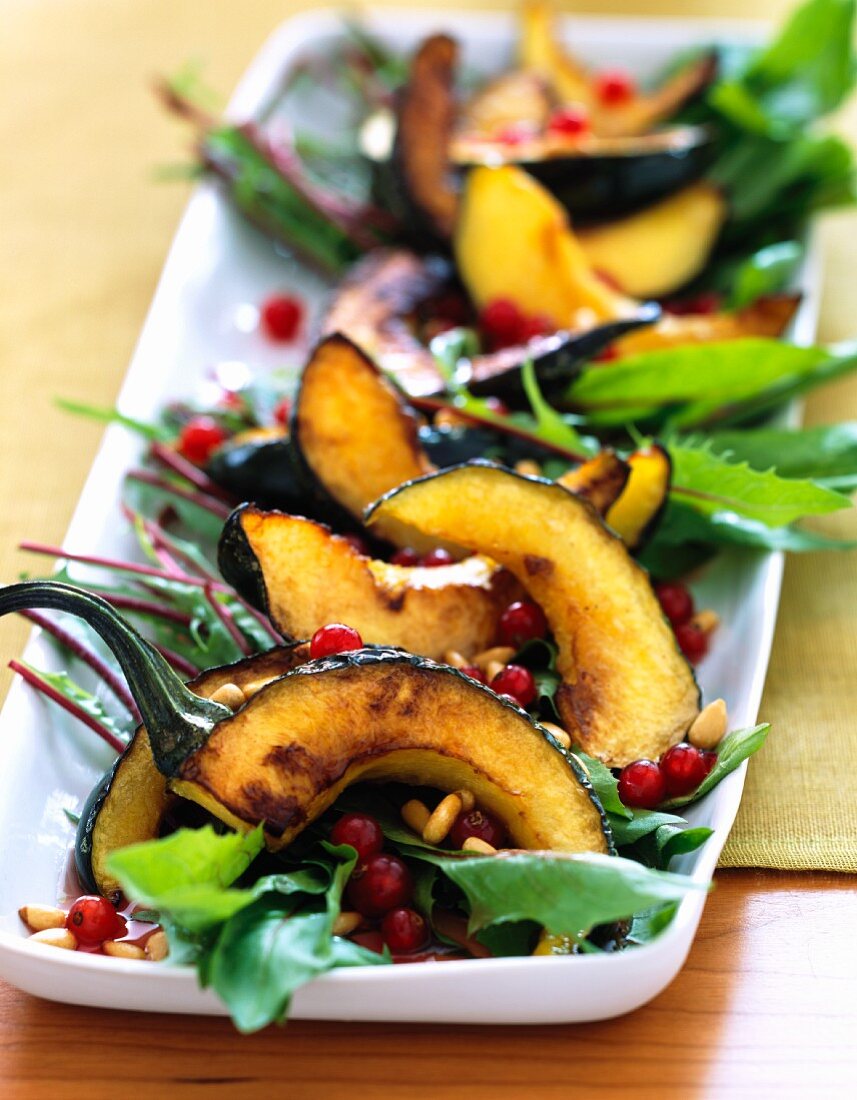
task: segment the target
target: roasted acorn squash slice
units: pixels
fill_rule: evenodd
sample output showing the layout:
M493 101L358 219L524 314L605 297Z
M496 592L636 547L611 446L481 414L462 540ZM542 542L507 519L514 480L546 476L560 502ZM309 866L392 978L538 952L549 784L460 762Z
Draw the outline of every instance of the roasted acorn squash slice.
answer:
M416 653L439 659L447 650L457 650L467 657L496 643L500 617L508 605L523 596L519 584L511 574L485 557L472 556L456 564L431 568L398 566L362 555L345 539L332 534L328 528L305 519L243 506L229 516L220 542L219 562L222 575L249 600L265 610L283 635L307 638L326 622L343 621L358 630L365 642L400 646Z
M609 526L620 536L627 547L633 551L639 550L648 540L656 528L667 502L672 473L672 464L668 452L658 444L652 444L631 454L626 461L629 471L627 482L617 499L603 511Z
M478 804L502 820L515 846L569 852L611 850L604 813L581 765L523 711L456 670L397 650L368 648L306 664L268 685L231 717L217 724L203 746L186 757L169 786L177 793L196 802L235 828L248 829L264 821L269 848L282 848L329 807L348 785L361 781L400 782L451 791L463 788L473 791Z
M398 488L376 503L366 516L370 526L377 518L392 517L417 527L432 537L453 539L496 560L512 571L545 613L558 646L557 669L563 679L555 700L565 727L584 750L616 768L640 758L656 758L682 738L699 710L699 693L690 666L679 651L672 630L664 618L645 571L632 560L622 542L604 525L591 505L554 482L525 477L494 465L475 463L442 471Z

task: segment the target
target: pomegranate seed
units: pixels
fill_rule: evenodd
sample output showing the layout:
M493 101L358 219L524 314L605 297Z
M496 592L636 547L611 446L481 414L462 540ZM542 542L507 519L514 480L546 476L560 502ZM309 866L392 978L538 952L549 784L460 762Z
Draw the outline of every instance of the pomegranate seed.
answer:
M298 298L287 295L276 295L269 298L261 307L261 321L263 329L268 338L277 342L290 342L296 338L302 325L304 307Z
M397 550L389 560L393 565L412 567L419 565L420 561L420 555L414 548L407 547Z
M680 743L670 748L661 758L660 767L666 787L667 795L671 797L683 796L695 790L700 784L707 774L706 763L700 750L688 743Z
M191 418L182 429L178 439L177 448L180 454L194 464L202 466L207 462L213 452L225 442L229 433L215 420L207 415Z
M705 768L705 777L709 774L717 762L717 753L714 751L702 751L701 755L703 759Z
M317 659L352 650L360 649L363 644L360 634L354 629L344 624L338 623L331 623L321 627L313 635L310 644L310 659Z
M722 306L722 296L714 292L704 292L693 297L676 300L670 300L663 303L663 309L670 314L681 316L688 315L709 315L718 312Z
M284 426L288 425L291 416L292 408L292 401L287 397L283 397L277 404L274 409L273 415L276 422Z
M487 684L487 679L482 670L475 666L465 666L460 669L460 672L482 684Z
M535 680L529 669L519 665L509 664L491 680L491 689L500 694L509 694L521 707L527 707L535 700L537 693Z
M611 68L600 73L596 79L596 93L600 102L607 106L614 106L628 102L636 93L636 86L634 80L627 71L617 68Z
M674 627L675 636L680 649L691 664L695 664L702 660L707 654L709 645L709 636L693 622L681 623Z
M523 342L554 332L557 328L552 319L546 315L540 314L530 316L525 319L520 332L520 339Z
M589 117L585 107L570 105L556 111L550 118L547 129L549 135L560 137L576 137L586 134L590 128Z
M392 909L406 905L412 897L413 884L410 872L402 860L395 856L381 853L374 855L354 869L348 883L347 894L350 904L363 915L369 917L381 916Z
M657 763L650 760L642 759L625 766L620 773L618 784L618 793L621 800L626 806L632 807L652 809L665 799L666 787L664 777Z
M355 933L351 935L352 941L367 949L375 952L379 954L383 954L384 948L384 941L380 932L376 931L365 931Z
M428 927L422 916L414 910L409 908L400 907L391 910L384 916L381 926L381 933L384 941L392 953L398 955L414 953L426 944L428 937Z
M499 624L499 636L502 644L518 649L528 641L545 637L549 626L543 612L537 604L527 601L516 601L508 606L501 616Z
M486 304L479 315L479 326L491 345L496 348L513 345L519 342L519 337L525 318L522 312L514 301L504 298L498 298Z
M76 938L85 943L94 944L124 936L127 930L125 919L117 913L113 905L105 898L94 895L86 895L78 898L72 905L66 919L66 928L72 932Z
M515 146L531 140L536 136L533 127L522 123L508 125L502 128L497 132L495 140L500 143L506 145Z
M689 621L694 613L694 602L691 594L685 586L676 582L671 583L663 583L655 585L655 593L665 616L674 627Z
M356 849L359 860L363 862L381 851L384 839L381 827L377 820L370 815L358 812L351 812L343 815L336 823L331 832L331 842L336 845L347 844Z
M347 543L358 553L364 556L370 557L371 555L369 544L364 538L357 534L353 533L349 533L342 536Z
M454 559L452 555L448 550L439 547L427 552L420 560L420 565L424 567L436 567L448 565L453 563Z
M474 809L466 813L460 813L454 822L448 835L448 840L452 848L459 850L463 848L464 841L470 837L476 837L497 848L505 847L506 837L505 830L502 824L494 818L478 809Z
M220 407L229 411L238 412L243 412L246 406L246 402L244 398L240 393L230 390L224 390L218 403Z

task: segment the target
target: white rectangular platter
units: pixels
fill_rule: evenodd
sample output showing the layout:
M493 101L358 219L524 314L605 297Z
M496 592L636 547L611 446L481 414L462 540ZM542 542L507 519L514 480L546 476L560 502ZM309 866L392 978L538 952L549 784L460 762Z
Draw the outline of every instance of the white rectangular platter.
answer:
M49 950L28 942L16 911L24 902L50 902L61 893L73 830L63 810L76 810L110 759L106 749L19 682L11 689L0 723L0 976L27 992L55 1000L114 1008L216 1014L226 1012L212 995L199 989L193 970ZM706 893L700 889L683 902L671 927L654 943L619 954L464 961L333 972L298 991L290 1015L303 1018L457 1022L531 1023L597 1020L634 1010L664 989L683 965L702 912ZM176 236L118 403L124 413L146 419L167 400L198 393L217 376L240 378L248 364L254 371L301 364L300 350L286 358L253 332L253 305L278 289L298 290L317 315L326 287L245 225L210 183L196 189ZM752 724L756 719L772 640L782 573L782 556L738 553L721 556L694 588L700 606L714 607L724 620L712 652L699 669L706 698L725 697L734 727ZM654 73L676 50L715 40L758 41L760 28L743 24L574 18L563 29L580 53L595 64L622 62L642 78ZM128 554L133 546L116 509L123 473L139 456L139 443L121 428L108 429L64 543L68 551ZM437 13L403 10L369 15L368 25L396 49L410 49L426 32L449 29L462 42L466 63L477 70L500 69L510 58L514 24L511 15ZM244 77L230 104L232 118L256 115L276 92L288 67L301 52L340 33L337 13L325 10L292 18L273 33ZM680 858L673 866L707 886L736 813L745 779L742 767L688 813L693 824L713 827L715 836L697 853ZM805 299L794 337L807 342L814 336L818 277L810 268L804 274ZM57 652L36 632L24 656L38 667L61 668Z

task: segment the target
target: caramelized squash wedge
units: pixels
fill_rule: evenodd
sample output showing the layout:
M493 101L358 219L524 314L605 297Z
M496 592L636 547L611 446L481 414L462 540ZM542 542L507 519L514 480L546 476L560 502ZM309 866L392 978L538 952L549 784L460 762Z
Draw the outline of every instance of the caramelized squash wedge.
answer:
M727 215L727 205L721 191L709 183L696 183L659 202L625 218L578 231L577 236L584 253L594 269L607 276L626 293L635 297L661 297L673 293L696 277L705 267Z
M653 534L663 513L668 497L672 473L672 464L668 453L663 447L655 443L633 453L627 460L629 475L626 484L616 500L603 513L609 526L621 537L628 550L640 550Z
M591 459L570 470L557 479L557 483L570 491L587 499L601 516L606 515L608 511L623 495L631 473L629 465L609 449L604 449Z
M265 611L283 635L308 638L323 624L341 620L358 630L365 642L398 646L438 660L450 648L468 657L496 643L500 617L507 606L522 596L521 588L513 576L490 559L474 555L458 563L433 568L398 566L362 555L345 539L332 534L328 528L306 519L257 509L246 504L232 513L226 523L219 546L219 566L224 577L248 600Z
M367 523L391 517L419 528L432 537L452 539L505 565L543 609L559 649L557 669L563 681L555 699L564 725L583 750L616 768L640 758L656 759L682 738L699 711L699 692L689 665L680 652L646 575L589 504L554 482L525 477L496 466L476 463L440 471L392 491L367 512Z
M357 782L401 782L449 791L467 787L479 804L503 821L516 847L567 852L613 850L604 812L581 766L523 711L454 669L397 650L368 648L309 663L272 682L229 718L217 724L204 744L185 759L169 785L175 793L194 801L234 828L247 830L264 821L268 847L279 850L321 815L347 786Z
M147 730L140 726L128 746L90 795L81 814L75 842L75 864L82 885L87 890L112 898L122 892L120 885L107 869L107 861L111 853L123 847L159 837L165 818L177 799L167 788L167 780L155 765ZM194 694L208 698L227 683L235 684L249 698L265 684L309 659L309 646L305 643L297 643L205 672L187 685Z

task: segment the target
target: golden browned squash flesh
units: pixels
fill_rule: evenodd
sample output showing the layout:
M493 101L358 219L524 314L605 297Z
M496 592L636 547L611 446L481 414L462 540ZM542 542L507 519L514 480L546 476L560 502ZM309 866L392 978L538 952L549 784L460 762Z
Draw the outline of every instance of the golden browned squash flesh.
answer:
M450 649L469 656L497 643L500 617L508 605L523 596L519 584L509 572L483 556L471 556L458 563L438 567L398 566L360 554L346 539L332 534L327 527L303 518L243 506L230 516L221 539L219 559L222 574L252 601L263 607L282 634L293 637L309 637L322 625L339 620L357 629L365 642L397 646L437 659Z
M538 74L553 88L559 100L564 103L573 103L591 107L594 101L594 91L590 74L587 69L562 47L556 33L553 6L544 0L525 0L520 9L520 26L518 48L518 64L522 69Z
M497 298L512 299L526 314L547 316L559 328L589 328L598 323L632 315L639 304L617 292L598 277L571 228L565 210L549 192L524 171L513 166L493 168L480 165L467 175L461 210L454 239L454 250L460 276L475 303L480 307Z
M280 849L329 807L345 788L358 781L401 782L449 791L471 789L479 805L502 820L516 846L565 852L609 851L610 845L601 807L579 764L522 711L456 670L395 650L365 649L311 663L271 683L230 718L218 723L204 746L186 758L171 786L177 794L193 800L236 829L248 829L264 821L269 847Z
M529 71L516 70L502 75L481 88L464 106L459 115L456 131L462 135L473 135L485 140L498 135L507 127L523 125L531 127L538 132L546 127L555 104L547 82L536 73Z
M684 286L700 273L706 264L725 220L727 208L722 192L710 184L702 182L690 186L649 207L618 220L578 231L579 242L591 265L598 271L610 277L625 293L639 298L662 297Z
M613 346L620 357L689 344L719 342L752 337L778 337L784 334L799 307L801 296L784 294L759 299L754 303L737 311L708 314L665 315L654 325L646 329L640 329L618 339Z
M555 699L565 728L585 751L616 768L639 758L656 758L682 738L699 710L699 694L693 675L657 602L647 574L633 561L623 543L608 529L591 506L556 483L522 476L494 465L472 464L445 470L394 490L373 507L366 520L393 516L433 536L454 539L508 567L544 611L558 647L557 669L563 679Z
M622 495L630 475L630 466L609 449L604 449L592 458L565 473L557 479L558 484L588 500L600 515L606 515L608 511Z
M667 501L671 482L672 464L667 451L658 444L653 444L631 454L627 460L630 473L627 483L618 498L606 512L607 524L618 534L629 549L635 550L643 545L656 525Z
M678 113L683 107L702 93L715 79L717 68L717 58L715 52L709 52L691 61L650 92L638 93L624 103L609 105L600 102L594 105L591 118L591 124L594 132L604 138L636 136L647 134Z

